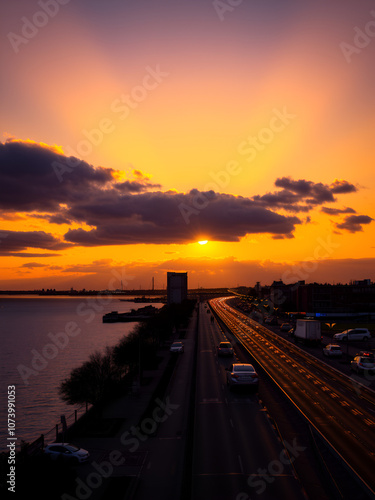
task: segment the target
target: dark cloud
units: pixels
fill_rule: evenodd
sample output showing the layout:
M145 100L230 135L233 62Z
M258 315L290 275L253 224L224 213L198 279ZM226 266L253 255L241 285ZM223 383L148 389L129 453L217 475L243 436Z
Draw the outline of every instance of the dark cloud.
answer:
M336 224L337 229L342 229L353 233L356 232L363 231L362 225L366 225L371 223L374 219L366 215L352 215L345 217L344 222Z
M116 187L120 192L139 192L148 188L150 181L146 178L139 178L135 181L116 182L118 172L110 168L99 167L95 168L84 161L72 157L68 158L61 153L57 147L52 147L30 141L7 140L4 144L0 143L0 210L11 212L30 212L35 211L60 212L60 204L73 204L83 196L88 197L95 197L97 190Z
M127 193L139 193L151 188L159 188L162 186L159 184L150 183L147 179L141 182L135 181L130 181L128 180L121 183L117 183L114 187L119 191Z
M302 201L301 196L285 189L280 191L272 193L268 193L261 196L257 195L252 198L255 203L261 206L277 209L283 209L292 212L307 212L312 209L312 205L302 205L301 202Z
M99 204L87 203L76 204L69 215L77 221L84 221L96 228L88 231L81 229L70 230L65 236L66 240L77 244L91 246L121 244L148 243L185 243L204 238L223 241L238 241L248 233L268 233L282 236L291 235L295 225L301 223L297 217L287 217L257 206L250 199L229 195L193 190L186 194L170 192L157 192L123 196L115 200L111 197L102 197Z
M309 204L320 204L324 202L331 202L335 201L332 191L330 187L321 183L315 183L311 181L303 180L294 180L289 177L285 177L279 178L275 181L275 187L280 187L287 191L294 193L302 200L306 200Z
M92 191L100 186L104 186L113 180L113 170L101 168L96 169L82 161L74 168L68 167L68 159L51 148L32 142L10 141L0 145L0 209L11 211L25 212L40 211L59 211L59 204L71 202L79 199L86 190ZM54 162L64 165L71 170L66 171L61 183L54 168Z
M294 180L289 177L282 177L275 180L275 186L282 189L273 193L268 193L262 196L255 196L253 199L259 204L270 207L278 208L293 212L308 212L316 206L324 203L337 201L334 194L342 194L356 191L358 189L352 184L343 180L337 180L330 185L310 181L302 179L298 180Z
M248 234L266 233L277 239L293 237L295 226L302 223L298 217L282 215L277 211L284 210L294 213L306 212L323 203L336 201L334 194L353 192L357 189L347 181L337 180L330 185L304 180L294 180L289 177L278 178L274 184L279 190L262 196L258 195L251 198L195 190L185 193L154 191L161 186L151 182L148 176L137 170L132 170L133 180L124 180L123 172L103 167L95 168L87 163L72 157L66 157L58 147L27 141L8 140L5 144L0 144L0 210L5 215L21 213L46 220L54 224L82 224L91 228L69 229L65 235L65 242L58 241L54 236L43 232L9 233L8 243L0 245L0 253L14 253L32 248L40 248L55 251L71 245L93 246L150 243L158 244L185 243L202 239L222 241L238 241Z
M0 231L0 255L23 255L16 253L31 248L45 249L51 251L64 249L73 245L59 240L52 235L42 231L31 231L27 232L17 231ZM28 253L27 256L46 256L43 254L32 254Z
M21 266L22 268L26 268L31 269L43 267L49 267L45 264L44 264L33 262L28 262L30 263L26 263Z
M349 214L354 214L357 212L353 209L354 208L346 207L343 209L339 209L326 207L322 207L321 212L322 212L329 215L338 215L351 213Z
M0 250L0 255L5 255L8 257L12 257L31 258L35 258L54 257L58 257L62 255L58 253L36 253L24 252L20 253L16 252L5 252L5 254L2 254Z
M336 179L330 186L331 192L336 194L340 194L356 192L357 188L352 184L344 180L340 180Z

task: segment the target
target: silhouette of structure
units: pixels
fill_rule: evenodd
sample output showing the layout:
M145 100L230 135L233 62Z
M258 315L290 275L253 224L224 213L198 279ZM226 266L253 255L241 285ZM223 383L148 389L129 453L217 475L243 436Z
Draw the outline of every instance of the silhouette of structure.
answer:
M178 304L187 299L187 272L183 273L169 272L167 274L167 304L169 305L174 303Z

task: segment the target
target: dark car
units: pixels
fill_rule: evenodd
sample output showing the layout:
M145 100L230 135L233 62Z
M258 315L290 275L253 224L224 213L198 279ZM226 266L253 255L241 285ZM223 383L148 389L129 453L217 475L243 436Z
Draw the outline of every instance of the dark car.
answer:
M233 348L230 342L220 342L220 343L217 347L217 352L218 356L233 356Z
M227 370L227 385L232 389L237 386L237 387L241 386L250 387L258 391L259 381L259 377L254 368L251 364L240 363L236 363L231 365Z

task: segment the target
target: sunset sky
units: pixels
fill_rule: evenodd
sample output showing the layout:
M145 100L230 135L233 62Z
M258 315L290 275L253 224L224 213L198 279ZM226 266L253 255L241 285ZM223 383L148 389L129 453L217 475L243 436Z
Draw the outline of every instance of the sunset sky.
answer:
M166 285L166 271L189 271L189 287L270 284L274 279L337 282L368 278L375 280L375 174L375 102L374 98L375 8L373 1L283 0L206 0L59 0L3 2L0 22L2 53L0 168L0 289L69 288L120 288L151 287L152 276L158 289Z

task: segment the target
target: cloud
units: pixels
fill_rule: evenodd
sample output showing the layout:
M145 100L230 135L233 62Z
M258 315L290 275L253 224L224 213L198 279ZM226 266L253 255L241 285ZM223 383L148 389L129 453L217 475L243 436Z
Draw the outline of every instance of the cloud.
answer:
M297 217L287 217L255 205L250 199L231 195L193 190L186 194L170 192L157 192L123 196L115 199L111 196L105 195L95 202L79 202L70 210L69 215L76 220L96 227L90 230L76 229L69 230L65 236L66 241L85 246L146 243L162 244L175 243L186 243L204 238L219 241L238 241L248 233L268 233L282 237L291 235L299 221Z
M260 196L258 195L252 198L261 206L266 206L270 208L278 208L293 212L308 212L316 206L328 202L336 202L335 194L340 194L354 192L358 189L352 184L344 180L336 180L330 185L320 183L316 183L304 179L294 180L289 177L282 177L275 180L275 186L282 189L278 191Z
M44 253L18 252L6 252L2 254L0 250L0 257L1 255L9 257L31 258L37 258L54 257L58 257L62 255L58 253Z
M343 209L339 209L326 207L322 207L321 212L322 212L329 215L338 215L345 214L349 213L354 214L357 212L352 208L348 207L346 207Z
M344 180L340 180L336 179L335 180L330 186L331 192L337 194L349 193L356 192L357 188L352 184Z
M118 171L110 168L99 167L95 168L84 161L71 157L64 156L59 148L31 141L24 141L9 139L4 144L0 142L0 210L10 212L51 212L56 213L60 212L60 204L73 204L83 197L95 197L98 190L115 188L121 192L138 192L150 188L150 183L147 177L138 178L134 181L117 182Z
M46 266L48 265L35 262L28 262L30 263L26 263L21 266L23 268L33 269L35 268L48 267Z
M132 192L137 193L145 191L146 189L155 188L161 188L160 184L154 184L150 183L148 179L144 177L142 181L142 182L133 181L127 180L121 183L115 184L115 188L121 192L125 192L132 193Z
M95 167L76 158L64 156L61 148L31 141L8 139L4 144L0 143L0 209L4 216L19 213L45 220L52 224L75 225L64 234L65 242L58 241L53 235L42 232L13 233L7 244L0 246L0 252L17 252L32 248L41 248L55 251L72 245L91 246L137 244L181 244L204 239L220 241L235 242L249 234L268 234L274 239L292 238L297 224L303 223L298 217L281 214L280 209L294 213L308 212L318 205L336 201L335 194L354 192L358 188L344 180L336 180L331 184L316 183L303 179L297 180L287 177L277 178L274 185L280 190L249 198L210 191L204 192L193 189L187 193L179 193L175 191L160 191L160 185L151 181L149 175L133 168L131 179L127 179L125 172L103 167ZM305 222L310 220L306 215Z
M15 255L32 257L30 256L48 256L44 254L19 254L17 253L30 248L37 248L51 250L61 250L73 246L70 244L59 240L52 235L42 231L30 231L26 232L18 231L0 231L0 255Z
M172 258L163 262L154 261L150 262L127 262L123 264L111 262L106 269L104 265L95 272L91 272L97 267L94 263L87 265L77 265L77 270L72 269L71 273L58 273L54 274L48 270L48 275L32 279L22 278L22 289L51 288L68 290L72 287L78 289L83 288L101 290L110 287L119 289L124 275L124 285L128 289L135 289L151 287L151 276L155 277L155 287L162 289L166 282L166 271L187 271L190 289L200 286L209 287L234 287L238 284L254 286L256 282L260 281L262 285L270 284L276 279L282 278L285 283L292 283L306 279L306 283L313 282L347 283L351 280L368 278L375 282L375 259L371 258L355 259L323 259L319 260L307 259L301 261L285 262L277 262L270 260L239 260L234 257L230 256L223 258L215 258L203 257L198 259L190 258ZM19 279L0 280L0 290L20 289L20 283Z
M352 233L363 231L362 225L366 225L371 223L374 219L369 216L365 215L351 215L346 217L342 223L337 223L336 226L337 228L342 229L348 231Z
M93 264L78 264L70 266L65 267L63 273L81 273L86 274L91 273L95 273L99 274L104 272L108 274L110 269L113 267L113 259L99 259L101 260L96 260L91 263Z
M53 149L40 144L29 141L21 141L9 140L4 144L0 143L0 209L9 211L20 212L45 211L51 212L58 211L60 203L75 202L86 190L93 191L99 186L104 186L113 180L111 169L99 168L95 169L83 161L69 173L65 175L63 182L59 182L53 167L53 162L60 162L66 164L67 158Z

